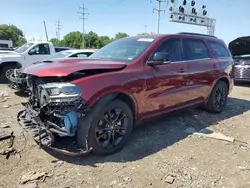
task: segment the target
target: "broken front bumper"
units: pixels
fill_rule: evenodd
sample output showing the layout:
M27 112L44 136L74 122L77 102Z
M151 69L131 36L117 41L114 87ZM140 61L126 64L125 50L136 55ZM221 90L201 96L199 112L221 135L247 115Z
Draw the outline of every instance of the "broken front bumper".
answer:
M23 103L24 108L25 109L18 113L18 120L19 124L23 127L25 131L32 135L35 141L38 142L41 147L46 147L51 149L59 153L60 153L73 156L81 156L86 155L90 153L92 149L85 148L81 148L73 141L72 140L62 141L55 142L55 134L66 134L65 130L64 130L55 124L51 122L46 122L46 124L41 120L39 116L39 112L33 109L29 103L25 103L24 105Z
M14 72L10 77L10 81L17 84L22 84L26 82L26 76L22 71L21 69L15 69Z
M9 78L11 82L8 86L13 89L19 90L23 89L23 90L27 89L26 79L26 75L23 73L22 72L20 69L15 69L14 72L14 74L10 75L10 78Z

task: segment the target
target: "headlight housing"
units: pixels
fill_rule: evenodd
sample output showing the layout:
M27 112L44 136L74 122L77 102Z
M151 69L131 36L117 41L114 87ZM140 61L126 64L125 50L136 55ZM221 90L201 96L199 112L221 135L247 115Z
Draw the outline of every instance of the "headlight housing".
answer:
M59 102L67 101L69 102L78 99L82 94L82 89L76 85L71 83L49 83L42 85L42 87L46 92L49 97L50 101Z

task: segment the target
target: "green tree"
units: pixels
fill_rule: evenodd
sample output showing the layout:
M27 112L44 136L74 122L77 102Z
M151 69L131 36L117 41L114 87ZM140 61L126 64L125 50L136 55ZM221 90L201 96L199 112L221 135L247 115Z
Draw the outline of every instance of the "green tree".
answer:
M100 40L98 36L95 32L91 31L85 35L85 48L99 48L101 45Z
M125 38L123 37L128 37L129 35L125 33L119 32L115 35L115 40L118 39Z
M96 47L99 48L100 48L106 45L111 42L111 39L107 36L100 36L99 39L99 46Z
M26 43L27 43L27 41L24 37L20 37L16 43L17 46L21 46Z
M13 44L13 46L17 46L18 45L17 42L21 38L25 37L24 36L22 30L21 30L17 27L13 25L9 25L4 24L0 25L0 38L3 40L12 40Z
M82 36L81 32L77 31L72 31L74 32L71 32L64 36L63 41L63 45L69 47L77 48L77 49L81 48L82 44Z
M60 46L61 42L61 41L56 38L51 38L49 41L53 43L54 46Z

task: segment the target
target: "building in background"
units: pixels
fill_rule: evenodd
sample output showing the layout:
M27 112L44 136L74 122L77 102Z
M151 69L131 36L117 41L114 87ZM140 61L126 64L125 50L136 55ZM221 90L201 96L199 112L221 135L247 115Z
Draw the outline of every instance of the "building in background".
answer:
M12 48L13 47L13 43L12 40L0 40L0 48Z

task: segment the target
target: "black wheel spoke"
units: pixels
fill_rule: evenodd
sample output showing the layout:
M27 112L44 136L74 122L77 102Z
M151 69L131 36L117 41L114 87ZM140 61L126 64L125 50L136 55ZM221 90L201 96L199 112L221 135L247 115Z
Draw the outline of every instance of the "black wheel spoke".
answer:
M121 111L115 120L115 123L119 123L120 122L126 117L124 113L122 112Z
M102 127L98 127L96 130L96 132L106 131L110 130L108 128L104 127L100 128Z
M224 88L217 88L215 92L214 104L216 108L223 108L225 104L227 94L226 93L226 89Z
M102 146L105 147L110 147L111 136L111 132L108 132L107 135L107 139L106 139L102 142Z
M112 116L113 118L111 111L108 111L108 113L109 121L112 122Z
M127 132L128 127L126 117L127 119L127 116L125 112L121 109L119 108L115 108L117 109L112 109L105 112L103 115L102 119L98 120L99 123L96 124L96 129L95 127L96 133L96 139L99 145L105 148L109 149L117 146L120 144Z
M104 115L103 117L106 122L106 123L111 124L112 122L108 119L110 118L108 118Z
M122 130L118 130L116 131L119 135L123 136L126 135L122 132L120 131Z
M127 130L127 128L125 127L120 126L116 128L119 130Z
M115 132L112 132L112 142L111 142L114 147L115 141Z
M104 132L100 134L95 138L98 140L102 138L103 138L103 136L107 133Z

